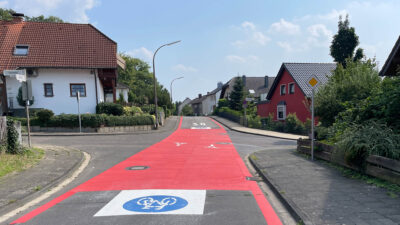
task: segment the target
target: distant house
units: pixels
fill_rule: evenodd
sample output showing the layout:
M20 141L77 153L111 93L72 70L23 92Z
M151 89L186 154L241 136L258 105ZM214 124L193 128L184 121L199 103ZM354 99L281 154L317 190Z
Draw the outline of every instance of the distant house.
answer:
M190 103L192 100L190 98L186 98L178 107L178 116L182 111L183 107Z
M193 111L195 115L200 116L205 115L203 116L211 115L216 107L220 98L222 89L222 83L218 83L217 88L203 96L202 94L199 94L198 98L192 100L190 103L192 107Z
M332 75L332 71L336 68L336 64L332 63L283 63L268 93L266 102L265 100L257 104L257 112L259 116L266 117L273 113L274 120L285 120L287 115L290 113L295 113L300 120L304 122L311 117L310 112L308 107L312 91L306 82L312 75L316 76L322 85L328 81L328 77Z
M275 77L263 76L265 77L246 77L244 74L241 78L244 86L244 91L251 94L257 99L261 100L266 100L266 97L268 92L271 87ZM234 77L224 85L223 85L220 98L224 98L229 99L229 94L233 91L233 87L235 82L235 77Z
M400 71L400 35L392 50L390 54L380 72L380 76L397 76Z
M0 87L0 101L2 113L13 113L23 108L18 104L16 97L21 84L14 77L4 76L4 70L26 69L27 79L31 80L34 99L33 108L44 108L51 109L55 114L68 113L77 113L76 96L79 91L81 98L81 112L94 114L96 105L101 102L108 101L116 102L117 96L116 90L117 70L118 66L124 67L124 60L117 55L117 43L112 40L90 24L54 23L50 23L23 21L23 14L14 14L13 21L0 21L0 72L1 76Z

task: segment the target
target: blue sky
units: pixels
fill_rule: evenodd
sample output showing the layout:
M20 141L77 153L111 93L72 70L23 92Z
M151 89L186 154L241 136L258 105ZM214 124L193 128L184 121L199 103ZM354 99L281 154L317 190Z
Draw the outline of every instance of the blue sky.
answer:
M294 1L240 0L203 0L199 1L179 0L127 1L115 0L0 0L0 7L10 8L29 16L36 16L41 14L58 16L64 20L79 23L91 23L108 36L117 42L119 51L142 59L151 65L152 53L162 44L182 39L181 43L161 49L156 57L156 75L161 84L169 88L171 80L184 75L184 79L174 82L174 100L183 100L187 97L194 98L200 93L204 94L216 88L217 82L226 82L235 75L260 76L276 76L282 62L333 62L328 52L332 36L337 32L337 24L339 15L349 14L351 26L354 26L359 37L360 44L369 58L376 57L379 67L383 65L400 33L400 1L382 1L310 0Z

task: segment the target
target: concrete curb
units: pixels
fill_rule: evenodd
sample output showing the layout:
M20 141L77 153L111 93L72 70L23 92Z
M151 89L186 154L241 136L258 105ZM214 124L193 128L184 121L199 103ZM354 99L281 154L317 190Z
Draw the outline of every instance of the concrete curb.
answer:
M45 136L50 136L48 137L55 136L53 137L62 136L60 137L67 136L106 136L129 135L147 134L154 133L160 133L168 131L168 130L163 129L161 130L139 131L137 132L125 132L105 133L77 133L73 132L69 133L59 133L55 132L53 133L49 133L31 132L31 136L38 136L36 137ZM174 127L176 131L178 124L179 126L179 118L178 118ZM22 136L27 136L27 133L22 133Z
M315 225L301 209L292 201L279 191L280 190L279 186L275 183L271 177L269 177L267 173L263 172L260 168L259 164L250 156L252 156L258 152L251 154L248 158L251 163L256 170L262 177L263 179L268 185L275 194L281 201L283 204L288 210L291 215L298 221L303 221L303 225Z
M261 136L277 138L287 140L299 140L296 138L289 138L278 136L269 135L257 133L249 132L244 131L240 130L234 128L229 126L223 122L222 122L216 117L210 117L212 118L223 125L231 130L238 132L247 134L251 134Z
M0 211L0 218L1 220L3 216L8 216L8 214L12 214L14 210L15 211L24 206L32 201L34 201L44 195L52 189L56 187L61 184L75 173L81 166L84 162L85 160L85 156L84 152L81 151L76 149L70 149L68 150L79 152L80 158L76 163L68 169L67 170L63 172L63 174L52 180L38 191L30 193L20 199L19 200L18 198L16 203L1 210ZM6 221L9 218L5 218ZM10 216L14 216L16 215L12 215Z

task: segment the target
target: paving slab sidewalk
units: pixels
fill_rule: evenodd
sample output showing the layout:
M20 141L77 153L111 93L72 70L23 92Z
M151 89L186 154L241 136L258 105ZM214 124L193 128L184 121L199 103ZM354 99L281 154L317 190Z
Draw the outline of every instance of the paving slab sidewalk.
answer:
M385 189L374 186L362 181L345 177L337 170L320 161L312 161L297 153L294 145L293 149L279 150L274 149L261 151L255 153L250 156L250 160L258 171L270 185L285 204L307 224L324 225L322 224L371 225L389 225L400 224L400 197L390 196L389 191Z
M15 174L10 174L0 178L0 216L5 214L23 205L33 199L43 194L62 181L71 174L79 167L83 160L83 152L74 149L63 147L44 145L42 146L34 146L44 150L45 154L42 160L36 165L28 169Z

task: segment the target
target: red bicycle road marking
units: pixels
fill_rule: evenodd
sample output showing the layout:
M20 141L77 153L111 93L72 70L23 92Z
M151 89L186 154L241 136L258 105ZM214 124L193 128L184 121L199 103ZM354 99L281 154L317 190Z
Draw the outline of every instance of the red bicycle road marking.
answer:
M160 189L226 190L251 191L266 221L270 225L281 225L282 223L260 189L256 182L246 180L246 176L252 176L240 156L237 152L226 132L220 124L213 120L220 128L203 130L199 129L181 129L183 119L181 116L178 129L165 139L149 147L119 163L109 169L45 204L21 217L10 224L24 223L74 194L78 192L87 192L121 190ZM150 168L146 170L125 170L131 166L149 166ZM179 146L175 143L186 143ZM212 145L217 148L208 148ZM229 144L217 144L219 143L231 143Z

